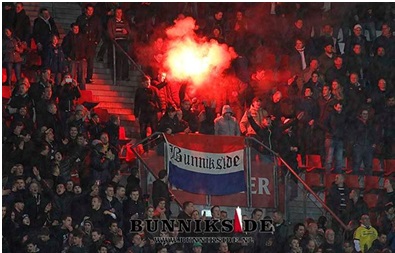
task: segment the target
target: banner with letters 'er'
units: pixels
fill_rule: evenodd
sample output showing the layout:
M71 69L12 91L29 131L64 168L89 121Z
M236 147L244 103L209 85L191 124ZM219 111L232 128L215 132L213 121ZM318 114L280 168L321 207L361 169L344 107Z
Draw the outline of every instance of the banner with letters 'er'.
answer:
M246 186L244 170L244 138L231 136L187 135L166 135L167 143L167 153L170 183L177 188L192 193L212 195L227 195L241 192L246 190Z

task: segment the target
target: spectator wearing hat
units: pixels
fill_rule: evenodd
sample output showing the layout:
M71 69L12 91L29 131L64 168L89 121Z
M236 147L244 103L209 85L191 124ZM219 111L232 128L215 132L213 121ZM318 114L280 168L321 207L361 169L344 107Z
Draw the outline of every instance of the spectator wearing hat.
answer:
M202 253L202 249L203 247L202 243L198 242L195 242L192 247L193 253Z
M222 108L222 115L218 117L214 120L214 123L215 135L237 136L241 136L239 125L237 122L236 118L232 116L233 112L230 106L225 104Z
M352 46L357 43L361 46L361 52L366 55L368 53L369 53L367 46L367 42L366 38L363 34L362 32L363 30L361 25L359 24L355 24L357 25L354 25L352 34L345 42L344 54L349 56L352 51Z

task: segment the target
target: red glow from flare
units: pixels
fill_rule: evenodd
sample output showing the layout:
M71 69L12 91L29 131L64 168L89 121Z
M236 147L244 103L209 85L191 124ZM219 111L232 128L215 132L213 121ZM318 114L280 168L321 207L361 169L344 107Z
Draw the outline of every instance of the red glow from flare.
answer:
M197 38L194 31L195 29L195 20L189 17L182 20L177 21L175 25L167 30L166 32L169 39L168 49L165 56L164 65L172 79L182 82L183 81L187 81L197 86L204 84L217 77L230 66L232 60L237 56L233 49L228 47L226 44L220 44L214 40L209 41Z

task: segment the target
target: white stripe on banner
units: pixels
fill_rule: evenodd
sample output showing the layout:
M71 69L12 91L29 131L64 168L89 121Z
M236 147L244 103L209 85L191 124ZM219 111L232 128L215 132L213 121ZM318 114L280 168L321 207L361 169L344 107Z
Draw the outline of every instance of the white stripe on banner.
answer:
M236 151L228 153L210 153L187 149L168 143L168 160L174 165L187 171L199 173L210 174L215 175L231 173L237 172L244 171L243 149Z

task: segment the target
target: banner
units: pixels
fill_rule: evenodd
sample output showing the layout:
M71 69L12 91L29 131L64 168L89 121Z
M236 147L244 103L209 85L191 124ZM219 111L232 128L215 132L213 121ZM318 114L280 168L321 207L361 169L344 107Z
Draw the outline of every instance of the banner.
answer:
M167 143L167 153L169 173L169 180L171 184L178 188L191 193L214 195L227 195L240 192L245 191L246 187L244 171L244 138L231 136L211 136L187 134L189 135L166 135Z

